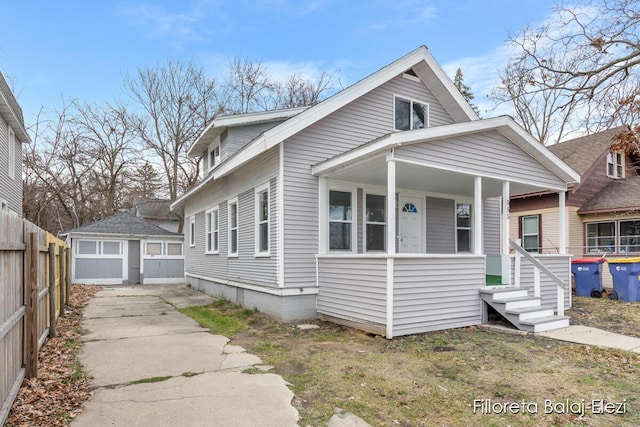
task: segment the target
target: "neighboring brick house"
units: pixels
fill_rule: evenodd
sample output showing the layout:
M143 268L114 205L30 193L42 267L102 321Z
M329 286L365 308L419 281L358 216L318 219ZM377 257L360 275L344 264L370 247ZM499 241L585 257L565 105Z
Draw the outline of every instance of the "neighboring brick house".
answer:
M626 256L640 256L640 177L638 173L638 159L634 156L610 151L612 137L626 128L618 127L553 145L548 148L581 175L581 182L569 187L565 202L567 252L576 256L605 254L607 258ZM556 194L541 192L511 197L510 214L510 233L512 237L522 239L524 247L530 251L542 253L558 253L559 238L558 225L559 198ZM610 275L606 271L603 275L604 286L610 286Z
M0 210L13 211L22 217L22 194L23 190L22 171L22 143L29 143L30 139L25 128L22 110L14 96L2 73L0 71Z

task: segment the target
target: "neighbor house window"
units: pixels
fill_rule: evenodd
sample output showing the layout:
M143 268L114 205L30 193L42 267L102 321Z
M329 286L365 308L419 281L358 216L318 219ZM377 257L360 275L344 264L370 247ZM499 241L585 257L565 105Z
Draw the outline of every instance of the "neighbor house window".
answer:
M238 202L237 198L228 202L228 245L229 249L228 252L229 256L238 256Z
M429 126L429 109L427 104L407 99L396 97L395 100L395 119L394 128L397 130L408 130L425 128Z
M331 190L329 193L329 246L330 250L352 250L352 193L345 191L337 191Z
M540 217L538 215L522 216L521 219L521 231L522 247L527 251L536 253L540 252L540 232L539 221Z
M16 152L15 141L15 134L11 127L8 127L8 133L9 137L8 146L8 175L10 179L15 179L15 169L16 155L15 150Z
M191 215L190 219L189 228L189 243L190 247L194 247L195 245L195 217Z
M614 178L624 178L624 157L623 153L613 152L609 152L607 155L607 176Z
M620 253L640 252L640 220L633 220L629 221L620 221Z
M457 252L471 252L471 204L459 203L456 206L456 225L457 247Z
M269 190L268 184L256 190L255 200L256 198L256 235L255 239L256 243L256 253L261 254L269 254L270 221L269 223L270 213Z
M218 206L205 212L205 231L206 249L206 253L219 253L219 211Z
M386 208L386 197L380 195L366 194L365 207L366 248L367 251L386 251L386 216L385 212Z
M616 236L615 229L616 224L613 220L609 222L593 223L587 224L587 252L616 252Z

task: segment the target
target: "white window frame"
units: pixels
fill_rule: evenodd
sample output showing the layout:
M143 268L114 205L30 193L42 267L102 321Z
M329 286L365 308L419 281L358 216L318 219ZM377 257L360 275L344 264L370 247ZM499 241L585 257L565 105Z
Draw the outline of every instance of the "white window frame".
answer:
M121 258L125 255L123 242L119 240L100 240L88 239L74 239L75 245L75 255L79 258L94 258L98 257L103 258ZM90 242L94 243L96 248L96 252L92 254L81 254L79 251L81 242ZM119 254L104 254L104 250L103 248L104 242L111 242L118 243L119 247Z
M255 188L255 257L270 257L270 247L271 232L270 228L271 222L271 210L270 187L269 182ZM261 220L260 217L261 210L260 201L260 196L265 193L266 191L267 212L267 216L266 220ZM261 250L261 240L260 226L266 224L267 230L267 250Z
M189 246L191 247L195 247L195 216L191 216L189 220Z
M617 152L613 151L608 151L607 155L606 176L616 179L620 179L625 177L625 168L624 166L625 162L625 158L624 153Z
M216 206L205 211L205 254L219 254L220 243L219 238L219 227L220 223L219 206Z
M529 252L534 253L540 253L541 251L540 237L541 231L541 215L537 214L532 215L524 215L520 217L521 241L521 246ZM529 218L535 218L537 225L537 233L525 233L525 219ZM531 236L536 236L536 246L535 250L530 250L525 247L525 237L529 237Z
M144 258L149 258L180 259L184 257L184 246L183 242L177 241L148 240L144 240ZM168 250L168 244L177 244L181 246L181 251L180 255L169 255ZM159 244L161 249L159 254L150 254L148 251L148 244Z
M327 251L331 253L356 253L358 248L357 233L357 214L358 210L357 189L353 187L330 184L327 193L327 203L326 207L327 229L326 236L327 246ZM351 220L331 220L330 211L330 195L331 191L351 193ZM331 222L340 223L351 223L351 249L331 249Z
M363 235L363 246L364 252L369 252L367 245L368 238L367 237L367 225L380 225L384 226L384 247L382 250L376 249L370 251L372 252L387 252L387 240L386 233L388 217L386 199L387 195L383 193L373 191L369 191L363 190L363 197L362 216L364 224ZM372 221L368 221L367 216L367 196L378 196L383 197L385 201L384 210L384 216L385 214L384 222Z
M228 257L239 257L239 233L240 229L239 224L239 206L238 199L236 196L235 198L229 199L227 203L227 211L228 249ZM232 205L236 205L236 223L235 227L232 227L231 214L231 209ZM232 235L235 230L236 238L236 248L235 252L232 252Z
M456 253L473 253L474 244L473 239L473 225L475 210L471 201L465 200L454 200L454 210L455 232L454 240ZM470 209L470 217L469 219L470 223L470 227L458 227L458 218L457 213L458 205L462 205L460 204L469 205ZM469 230L469 251L460 252L458 246L458 230Z
M424 124L424 128L430 128L430 103L408 97L399 95L393 95L393 127L394 131L400 131L415 130L413 127L413 104L416 103L421 104L426 106L426 123ZM401 100L410 103L409 129L400 129L396 128L396 104L397 100Z
M219 138L208 146L207 152L208 170L211 170L216 167L220 164L221 154L221 146Z
M9 125L8 128L8 175L10 179L15 180L15 173L16 155L15 138L15 134L12 128Z

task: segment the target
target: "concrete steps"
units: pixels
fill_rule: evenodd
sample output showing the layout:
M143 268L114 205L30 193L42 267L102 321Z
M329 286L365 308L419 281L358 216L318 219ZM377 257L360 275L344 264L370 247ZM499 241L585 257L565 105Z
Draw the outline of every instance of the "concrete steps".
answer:
M542 306L540 298L529 296L526 289L497 286L498 287L485 288L480 290L481 297L486 303L492 307L514 326L521 330L532 332L539 332L562 328L569 326L569 317L565 316L558 316L554 315L554 307Z

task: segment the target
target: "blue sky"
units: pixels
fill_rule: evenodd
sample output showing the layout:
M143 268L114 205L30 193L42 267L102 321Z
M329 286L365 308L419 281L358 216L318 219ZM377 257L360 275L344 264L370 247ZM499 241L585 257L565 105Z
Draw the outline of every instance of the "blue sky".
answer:
M482 98L496 81L496 70L505 63L508 51L503 45L509 33L515 33L525 25L540 23L549 17L554 2L545 0L493 0L477 1L457 0L171 0L71 0L49 1L24 0L6 2L0 15L0 68L9 80L22 107L28 125L32 123L40 107L60 108L63 98L98 103L126 98L123 89L123 74L134 74L137 66L151 66L176 58L194 61L214 77L225 69L230 59L238 57L264 62L274 75L287 75L296 72L311 76L323 70L339 70L340 81L346 86L362 78L421 45L426 45L451 78L459 65L481 108L485 105Z

